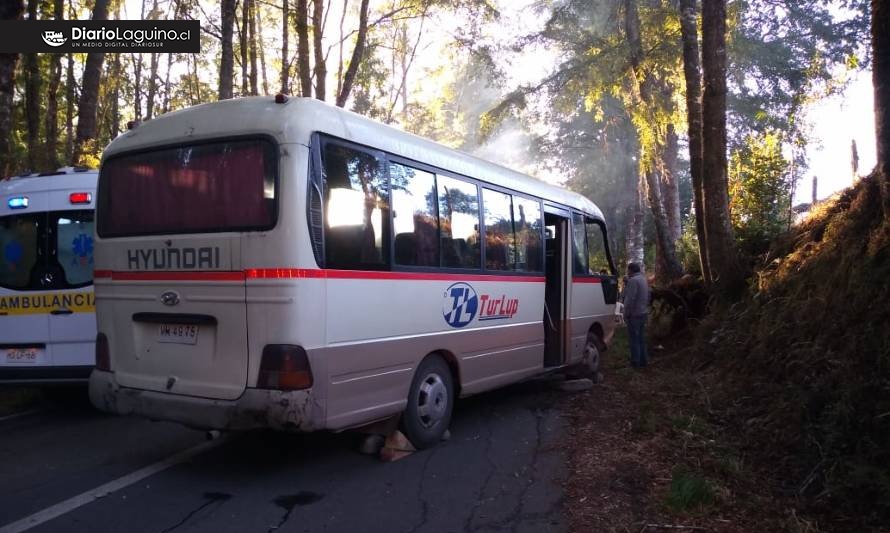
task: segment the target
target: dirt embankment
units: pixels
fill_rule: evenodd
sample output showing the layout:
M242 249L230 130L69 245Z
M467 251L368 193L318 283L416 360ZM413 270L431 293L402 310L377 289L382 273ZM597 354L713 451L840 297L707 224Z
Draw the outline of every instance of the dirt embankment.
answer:
M867 178L777 242L761 263L743 300L715 312L681 339L673 338L665 350L656 351L649 369L636 374L627 367L622 345L607 353L606 383L574 401L573 476L569 486L569 507L575 531L636 531L683 530L738 531L890 531L890 249L875 179Z

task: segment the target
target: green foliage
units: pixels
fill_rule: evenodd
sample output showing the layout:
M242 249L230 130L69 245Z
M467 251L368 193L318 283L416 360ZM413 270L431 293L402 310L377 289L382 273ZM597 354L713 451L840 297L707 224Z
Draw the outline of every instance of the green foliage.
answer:
M695 276L701 276L701 266L699 242L697 237L695 216L694 214L689 216L683 228L680 240L677 243L677 256L685 272Z
M678 467L673 470L669 491L666 501L667 506L674 512L684 512L713 504L715 500L715 492L710 482L701 475Z
M765 251L771 241L787 227L791 190L790 162L782 155L782 136L777 133L767 133L760 135L747 137L744 145L732 152L729 164L729 179L730 205L732 224L741 249L749 255L756 255Z

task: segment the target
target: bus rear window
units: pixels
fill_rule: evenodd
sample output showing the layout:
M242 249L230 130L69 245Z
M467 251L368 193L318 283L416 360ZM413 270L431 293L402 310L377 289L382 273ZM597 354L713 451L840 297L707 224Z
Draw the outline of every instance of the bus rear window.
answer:
M274 144L265 140L239 140L188 145L115 157L105 162L100 173L98 199L98 233L101 237L259 230L269 229L274 226L276 217L276 188L277 162Z

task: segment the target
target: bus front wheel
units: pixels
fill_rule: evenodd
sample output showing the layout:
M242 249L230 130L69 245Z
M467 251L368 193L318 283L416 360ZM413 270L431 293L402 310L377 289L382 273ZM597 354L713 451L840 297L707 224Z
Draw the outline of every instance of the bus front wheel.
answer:
M413 445L418 449L428 448L439 442L449 427L454 401L454 389L453 380L449 367L442 358L436 355L430 355L423 360L418 367L411 385L407 406L402 418L402 429Z

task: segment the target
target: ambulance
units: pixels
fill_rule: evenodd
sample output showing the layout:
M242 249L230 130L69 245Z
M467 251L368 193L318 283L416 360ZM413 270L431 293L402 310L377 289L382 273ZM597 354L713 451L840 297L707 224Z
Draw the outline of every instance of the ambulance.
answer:
M96 170L78 167L67 167L50 172L17 176L0 181L0 384L38 384L86 382L94 365L94 346L96 334L95 305L93 286L93 253Z

